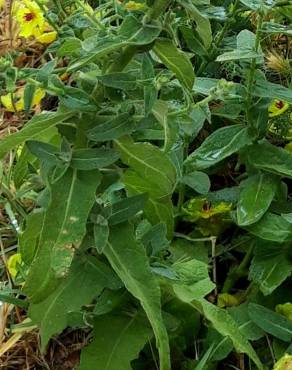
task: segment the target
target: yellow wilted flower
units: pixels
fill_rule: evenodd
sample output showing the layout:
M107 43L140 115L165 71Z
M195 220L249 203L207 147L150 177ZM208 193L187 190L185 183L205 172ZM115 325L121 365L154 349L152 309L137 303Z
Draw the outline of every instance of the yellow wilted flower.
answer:
M18 265L21 265L22 262L21 255L20 253L16 253L9 257L8 261L7 266L9 273L13 279L15 279L17 275L18 271Z
M43 14L41 10L37 4L29 0L24 0L23 2L24 6L19 7L16 11L16 18L18 22L20 27L20 31L19 35L28 38L26 37L34 36L39 30L43 28L45 21Z
M292 370L292 355L285 354L274 366L273 370Z
M269 112L269 117L273 117L278 116L282 114L289 108L289 104L285 101L280 99L275 99L271 105L270 105L268 110Z
M126 7L124 8L130 11L140 10L144 10L145 8L145 4L136 2L134 1L130 1L126 3L124 7Z
M18 112L24 110L24 89L23 87L19 89L14 93L13 94L9 93L0 97L0 100L2 104L6 109L6 110L10 112L14 112L16 111ZM32 107L33 107L39 104L44 97L46 92L42 89L38 88L35 92L32 101Z

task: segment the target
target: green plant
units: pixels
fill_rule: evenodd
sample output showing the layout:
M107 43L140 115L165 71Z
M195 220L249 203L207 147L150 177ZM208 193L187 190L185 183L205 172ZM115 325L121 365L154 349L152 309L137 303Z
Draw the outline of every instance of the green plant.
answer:
M279 358L286 352L291 353L292 324L283 314L274 312L275 305L289 302L291 290L291 270L292 212L289 186L292 175L292 155L284 149L285 137L274 139L267 108L277 98L292 105L291 76L285 75L285 83L270 82L264 71L264 54L274 34L292 35L283 23L291 20L291 6L275 2L236 0L225 4L187 1L149 0L147 4L106 2L93 9L83 2L54 2L49 18L58 24L59 38L46 52L55 58L36 69L22 69L22 76L30 85L58 98L58 103L50 111L34 116L20 131L1 140L0 157L19 146L12 169L12 180L16 189L16 197L33 199L36 208L25 217L19 237L19 250L22 260L19 270L19 284L24 283L20 295L29 305L28 316L40 329L42 351L50 338L68 327L92 328L93 341L82 351L79 370L178 369L217 369L223 361L236 366L244 361L253 369L271 368L274 356ZM267 349L266 338L273 337L274 354ZM33 93L25 96L28 115ZM231 71L234 81L227 81L227 71ZM279 22L271 25L271 16ZM199 353L194 344L199 342Z

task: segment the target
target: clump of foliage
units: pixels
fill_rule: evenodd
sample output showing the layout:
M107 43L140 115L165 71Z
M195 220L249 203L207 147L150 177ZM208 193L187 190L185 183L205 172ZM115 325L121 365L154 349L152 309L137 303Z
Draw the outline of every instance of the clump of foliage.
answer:
M5 289L0 298L27 308L32 324L39 327L43 352L51 338L69 327L81 328L91 333L92 339L82 351L78 370L221 369L271 369L278 359L275 369L281 368L292 352L291 291L292 252L292 207L291 198L292 158L290 141L292 126L290 106L292 102L290 56L292 7L284 1L234 0L223 2L202 0L149 0L145 2L91 1L37 2L29 11L35 11L39 21L19 35L35 40L41 32L53 34L39 66L17 68L14 63L18 52L11 52L1 58L0 74L3 106L28 120L22 129L2 139L0 145L0 157L10 152L9 161L3 161L3 183L8 179L13 185L14 199L7 197L9 215L19 212L19 202L29 201L29 206L16 220L18 239L18 253L10 263L15 290ZM32 110L41 100L45 111L32 117ZM27 22L31 21L23 9L19 11ZM44 21L50 26L47 32L42 29Z

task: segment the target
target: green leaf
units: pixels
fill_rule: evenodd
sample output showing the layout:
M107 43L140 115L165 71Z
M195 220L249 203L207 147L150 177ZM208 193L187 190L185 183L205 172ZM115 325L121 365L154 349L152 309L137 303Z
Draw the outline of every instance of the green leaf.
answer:
M67 315L71 312L80 310L82 306L91 303L92 299L100 294L105 287L116 289L120 286L119 280L108 266L94 258L83 259L79 257L72 265L69 274L61 283L54 292L41 302L35 304L31 304L29 310L29 317L40 327L41 343L41 348L43 352L45 347L52 335L58 334L67 327Z
M86 232L86 224L89 213L95 199L95 192L100 180L100 176L99 172L95 170L86 172L69 169L60 180L54 183L51 188L51 198L49 206L45 214L38 245L36 256L30 268L25 285L25 291L30 298L32 302L37 302L42 300L55 289L58 284L58 280L66 275L71 264L76 247L78 247Z
M99 142L116 139L120 137L130 133L135 129L135 125L131 116L127 113L123 113L119 115L105 122L106 123L99 124L93 128L87 131L87 136L90 140L94 141Z
M48 130L72 116L72 112L66 113L47 112L39 115L34 116L21 130L2 139L0 143L0 158L2 158L6 153L27 140L30 140L39 135L45 131Z
M208 366L208 361L210 360L212 352L214 347L214 343L213 343L204 354L202 358L201 358L199 362L194 369L195 370L202 370L206 369L207 364Z
M254 252L254 257L251 264L249 272L249 280L250 280L257 284L264 295L269 295L291 275L292 269L292 263L289 258L287 249L283 246L262 240L258 240Z
M292 323L283 316L279 314L260 305L254 303L250 303L248 307L249 316L257 326L258 326L266 332L284 341L289 342L292 340Z
M126 137L115 141L116 146L120 153L121 160L136 172L144 179L156 186L159 186L160 190L166 195L172 194L176 179L176 171L174 166L167 156L156 147L149 143L134 143L130 138Z
M170 151L170 150L175 143L177 138L178 130L177 130L175 125L170 123L172 122L168 119L168 105L166 101L161 100L157 100L154 105L152 109L152 112L155 117L162 127L164 131L164 144L163 151L166 152Z
M26 227L24 231L19 235L19 252L21 253L21 257L25 264L30 265L33 260L35 254L42 225L45 211L42 209L38 209L28 215L26 221Z
M68 72L71 72L75 70L78 70L96 59L104 56L116 50L118 50L127 45L127 41L123 40L117 38L115 39L103 39L96 45L95 46L94 50L89 52L87 51L84 57L80 58L80 56L76 61L69 65L67 69Z
M237 221L240 226L244 226L252 224L256 222L265 214L269 207L274 197L275 193L278 183L278 181L270 175L259 173L249 178L241 183L241 189L239 201L237 207Z
M114 203L111 207L111 214L108 220L110 226L111 225L115 225L119 223L121 223L128 220L136 215L139 211L143 210L144 207L148 197L147 194L141 194L120 200Z
M258 237L266 240L271 241L282 243L292 241L292 223L288 222L284 217L268 212L256 223L252 225L243 227L247 230L252 234Z
M132 370L131 362L138 357L139 353L152 336L151 328L136 314L132 315L134 316L129 317L121 315L117 316L110 315L94 318L94 330L93 341L86 347L82 351L80 364L77 370Z
M99 254L103 253L104 248L105 248L108 241L109 233L109 228L107 219L102 216L103 215L98 215L94 225L94 238L95 246Z
M237 49L237 50L226 52L217 57L216 61L219 62L223 62L237 60L243 60L257 58L262 58L262 54L260 54L254 51L241 49Z
M268 172L292 178L292 155L287 151L281 148L266 142L259 144L255 144L249 147L246 152L248 161L254 166L259 169L262 169Z
M216 330L222 335L230 338L236 350L236 351L246 353L253 361L256 364L257 368L263 370L263 366L261 362L256 353L247 339L240 331L238 326L232 317L228 313L225 309L221 309L205 300L201 299L199 303L202 309L204 315L213 325Z
M191 188L200 194L206 194L209 192L211 184L208 175L203 172L198 171L194 171L186 175L181 179L181 183L188 185Z
M172 71L183 85L189 89L192 89L194 83L195 77L193 68L192 64L186 54L177 48L171 40L162 38L156 40L153 50L160 59L165 66Z
M36 85L34 84L28 83L25 85L24 94L24 109L27 114L30 110L32 106L33 100L35 93L36 89Z
M251 139L248 134L248 130L246 126L239 124L225 127L219 129L214 132L209 136L207 138L200 147L190 154L185 163L192 168L201 169L207 168L217 163L241 149L251 143Z
M192 1L188 0L179 0L179 2L190 14L195 21L197 26L196 29L206 48L210 48L212 41L212 32L211 25L209 19L200 12L196 7Z
M109 240L104 253L115 271L131 294L139 300L152 326L156 338L160 359L160 370L170 370L169 345L167 332L162 319L160 297L160 290L159 285L152 273L143 247L137 243L134 237L134 233L133 226L129 224L121 224L111 228Z
M134 90L136 87L136 77L129 73L123 72L116 72L114 73L110 73L105 75L99 76L97 76L97 79L104 85L108 87L125 90Z
M157 89L155 85L155 73L153 65L151 60L149 56L145 53L142 60L141 71L141 79L143 80L144 90L144 105L145 115L148 115L150 113L157 98L157 93L158 95Z
M96 148L92 149L78 149L74 150L72 154L71 165L73 168L81 170L91 170L108 166L116 162L119 157L118 152L112 149L102 148Z

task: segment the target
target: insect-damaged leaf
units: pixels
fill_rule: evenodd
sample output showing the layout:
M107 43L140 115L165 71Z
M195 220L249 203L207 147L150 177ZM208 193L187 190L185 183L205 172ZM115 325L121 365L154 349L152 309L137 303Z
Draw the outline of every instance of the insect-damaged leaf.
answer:
M51 198L49 206L45 214L40 235L36 256L30 268L25 287L25 291L30 298L32 302L38 302L48 296L56 287L59 278L63 277L67 274L73 258L75 248L78 246L86 232L86 223L89 212L94 202L96 189L100 181L100 176L99 172L95 170L87 172L68 169L66 173L55 183L51 186Z

